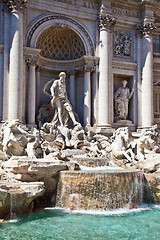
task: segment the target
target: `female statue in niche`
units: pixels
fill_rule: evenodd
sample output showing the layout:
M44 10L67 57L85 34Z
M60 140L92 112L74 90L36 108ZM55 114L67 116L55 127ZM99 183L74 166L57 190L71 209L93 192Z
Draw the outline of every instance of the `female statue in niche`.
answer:
M128 116L128 107L129 101L132 97L134 92L134 87L133 87L131 92L130 93L130 89L126 86L128 82L126 81L128 80L123 80L122 83L122 87L118 88L118 89L115 93L114 97L115 103L115 115L117 120L126 120Z

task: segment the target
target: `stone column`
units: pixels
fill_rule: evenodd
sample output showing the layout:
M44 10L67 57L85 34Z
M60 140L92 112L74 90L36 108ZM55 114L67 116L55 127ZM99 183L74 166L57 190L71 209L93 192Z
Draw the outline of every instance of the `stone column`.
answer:
M108 14L104 14L102 8L101 11L99 18L100 35L99 44L99 58L100 56L99 65L99 112L98 127L101 128L106 128L111 127L110 104L110 98L111 94L110 89L111 70L112 66L112 60L110 56L110 51L112 51L111 44L111 30L115 24L115 20L112 16Z
M91 68L87 66L85 66L84 71L84 126L86 127L90 127L91 123L91 85L90 81L91 81L90 77L91 73Z
M5 8L4 13L4 56L3 61L4 65L3 80L3 121L9 120L8 119L8 101L9 83L9 57L10 45L9 47L10 41L10 16L8 10L7 12L7 8Z
M154 122L153 109L153 50L152 35L154 28L155 30L155 25L151 22L144 22L140 29L142 36L143 34L142 45L142 128L147 128L152 126Z
M98 87L98 75L97 77L98 73L96 68L95 68L92 74L92 98L93 104L92 108L93 110L92 117L92 121L93 125L95 125L96 127L97 123L97 106L98 108L97 103L97 97L98 93L97 95Z
M70 71L70 75L69 86L69 93L70 101L73 107L73 110L75 110L75 71Z
M36 103L36 64L37 64L36 60L31 60L31 58L28 62L29 69L28 80L28 111L28 117L27 122L29 127L31 127L35 126L35 119Z
M9 98L8 119L10 120L17 119L21 121L22 121L22 103L23 95L22 97L23 91L22 93L23 79L23 15L22 11L24 7L25 2L27 2L27 0L17 0L11 1L13 0L9 1L5 1L6 5L8 6L11 11L11 33L10 40L11 38L10 51L10 58L9 79L9 92L8 94Z
M137 28L137 89L138 105L138 110L137 108L138 112L137 116L138 120L137 118L138 127L141 127L142 125L142 108L141 110L142 106L142 38L141 34L138 30Z
M0 121L2 120L2 116L3 104L3 59L4 51L4 47L1 43L0 46Z
M36 68L36 110L37 114L40 107L40 101L41 95L39 94L40 92L40 74L41 68L42 67L38 66Z

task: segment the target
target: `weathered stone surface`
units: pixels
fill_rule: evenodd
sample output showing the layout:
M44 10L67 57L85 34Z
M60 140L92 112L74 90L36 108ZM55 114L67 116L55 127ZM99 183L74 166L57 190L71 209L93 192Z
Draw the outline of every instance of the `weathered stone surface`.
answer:
M158 153L154 153L156 152L148 154L145 155L147 161L148 160L154 160L158 161L159 160L160 162L160 154Z
M11 172L15 174L34 174L34 175L36 179L36 175L39 179L40 176L41 178L45 175L49 175L62 170L66 170L67 168L65 162L59 160L55 158L49 159L51 158L37 159L30 159L26 157L13 157L9 160L7 161L2 163L2 168L3 168L5 172Z
M145 175L147 182L147 186L146 193L148 189L149 194L147 195L149 196L148 199L148 203L149 201L155 203L160 203L160 173L146 173Z
M155 159L153 160L146 160L142 161L139 163L138 164L139 168L140 168L148 172L155 172L160 166L160 159Z
M0 180L4 178L6 174L4 170L0 167Z

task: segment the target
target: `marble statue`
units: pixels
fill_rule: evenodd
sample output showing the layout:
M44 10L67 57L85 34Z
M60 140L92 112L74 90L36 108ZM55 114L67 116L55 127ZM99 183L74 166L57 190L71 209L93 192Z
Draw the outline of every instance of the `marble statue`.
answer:
M52 123L56 123L56 125L58 125L62 126L66 125L69 118L72 120L73 125L79 125L79 123L76 119L71 105L67 97L66 86L65 80L66 76L66 74L65 72L61 72L59 75L59 79L55 80L52 80L47 83L44 88L44 92L45 94L50 96L51 98L51 105L54 110L55 108L55 112L52 121Z
M44 105L40 108L39 113L37 118L39 127L42 132L41 134L45 140L42 145L45 150L44 152L51 151L48 149L63 149L69 147L79 148L84 145L85 139L86 139L85 132L83 128L79 122L76 113L74 112L71 104L67 97L65 78L66 78L66 72L61 72L58 79L47 82L43 90L46 95L50 97L50 102ZM54 140L54 145L53 143Z
M127 86L126 88L127 82L127 80L123 80L122 83L122 87L118 88L118 89L115 93L114 97L115 103L115 115L117 120L126 120L128 116L128 107L129 101L132 97L134 92L134 88L133 86L131 93L130 90Z
M131 44L132 38L129 38L127 34L125 37L124 44L124 54L125 56L129 56L130 54Z

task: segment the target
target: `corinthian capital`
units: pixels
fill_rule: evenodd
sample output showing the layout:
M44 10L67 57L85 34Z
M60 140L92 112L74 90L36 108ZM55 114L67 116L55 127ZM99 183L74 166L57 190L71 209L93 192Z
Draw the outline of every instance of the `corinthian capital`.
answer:
M104 28L108 29L112 29L110 28L113 27L116 22L115 18L111 15L110 14L106 14L104 11L105 7L104 9L103 3L100 9L99 20L99 25L100 29L106 29Z
M136 28L137 33L139 33L141 35L145 36L149 36L153 34L156 28L156 25L152 22L144 22L140 25L137 25Z
M106 29L104 28L109 29L110 29L114 26L116 22L115 18L111 15L109 14L104 14L102 11L99 16L99 25L100 29Z
M3 4L4 4L6 8L10 9L11 13L13 11L20 11L24 9L25 5L25 3L29 0L3 0Z

